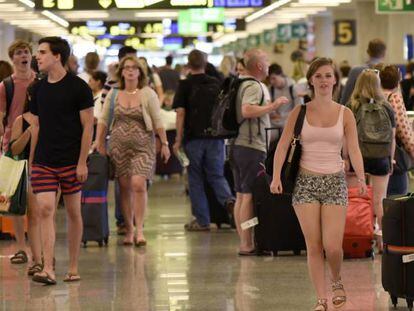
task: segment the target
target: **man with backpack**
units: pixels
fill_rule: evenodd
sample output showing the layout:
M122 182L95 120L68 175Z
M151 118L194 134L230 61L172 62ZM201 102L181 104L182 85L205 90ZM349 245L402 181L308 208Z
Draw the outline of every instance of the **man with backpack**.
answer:
M35 80L36 74L31 70L32 52L31 46L28 42L21 40L16 40L8 47L8 54L13 64L14 74L4 79L0 85L0 138L4 133L2 144L0 147L0 154L8 152L13 123L18 116L22 115L25 105L27 90L31 83ZM28 258L26 251L24 225L24 217L20 216L12 216L15 236L16 238L16 246L17 252L10 258L11 264L23 264L28 262ZM29 231L30 243L35 238L33 231Z
M177 112L177 132L174 150L177 154L182 146L189 160L188 174L189 182L189 191L194 219L185 225L186 231L210 231L210 221L209 206L204 185L205 179L213 190L219 202L228 209L232 209L234 202L229 186L224 176L224 140L213 136L211 132L211 118L212 110L220 90L220 84L218 80L205 74L206 58L204 53L198 50L192 50L188 56L188 62L191 74L188 79L180 81L174 100L173 107Z
M11 133L11 129L14 121L18 116L22 114L26 97L26 92L29 85L34 81L36 74L31 70L32 48L28 42L21 40L17 40L8 47L8 54L13 64L14 74L4 79L0 84L0 137L4 132L3 143L0 147L5 153L7 151Z
M281 66L276 63L272 63L269 68L269 79L270 85L269 89L270 93L271 101L273 101L282 96L288 98L289 103L280 107L275 113L270 114L270 120L271 126L276 128L282 131L285 125L285 123L290 112L295 106L303 103L303 99L298 95L294 87L294 83L293 79L288 78L284 73ZM272 137L271 141L278 138L276 132L272 132Z
M269 63L267 54L263 51L259 49L251 49L245 53L244 58L247 76L241 76L240 79L246 79L246 81L241 83L237 94L236 101L237 119L240 126L234 144L230 159L231 160L237 196L234 211L235 222L240 239L239 255L244 256L255 255L252 231L252 228L242 229L241 224L253 218L253 210L252 189L254 181L265 159L266 154L265 135L265 128L270 127L269 114L278 110L282 105L286 105L289 101L286 97L282 96L271 102L269 93L267 87L261 81L267 77L268 73Z

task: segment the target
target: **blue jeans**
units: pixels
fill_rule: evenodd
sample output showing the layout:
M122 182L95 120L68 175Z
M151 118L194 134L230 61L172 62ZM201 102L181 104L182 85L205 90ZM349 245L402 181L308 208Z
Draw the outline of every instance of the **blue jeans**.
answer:
M186 142L184 146L185 151L190 163L188 169L189 189L189 193L192 206L192 213L196 218L198 223L202 226L206 226L210 224L210 219L209 206L204 187L204 180L206 180L212 188L220 204L225 205L226 201L234 198L231 192L227 181L224 176L224 159L225 161L224 141L220 139L195 139Z
M409 173L405 172L401 174L394 173L391 175L389 180L388 185L387 195L403 195L407 194L408 190L408 174Z

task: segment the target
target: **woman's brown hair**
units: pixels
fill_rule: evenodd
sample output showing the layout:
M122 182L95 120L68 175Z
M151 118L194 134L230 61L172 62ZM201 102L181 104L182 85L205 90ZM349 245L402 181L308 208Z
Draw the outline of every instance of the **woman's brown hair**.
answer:
M381 85L383 89L392 90L398 87L401 77L400 71L399 70L396 66L392 65L387 65L389 66L384 66L380 71L379 76L381 81Z
M117 72L118 81L120 82L120 89L125 89L125 80L123 76L122 77L122 72L125 64L127 60L134 62L134 65L136 65L139 71L139 74L137 88L141 89L146 86L147 86L148 82L147 80L147 76L144 71L144 70L137 57L133 56L128 56L123 58L120 62Z
M311 96L313 99L314 95L314 86L310 83L311 78L317 71L320 67L325 66L327 65L332 67L336 81L335 85L334 85L332 93L334 94L339 84L340 77L339 72L331 58L320 57L313 60L310 65L307 72L306 77L308 82L308 86L311 91Z

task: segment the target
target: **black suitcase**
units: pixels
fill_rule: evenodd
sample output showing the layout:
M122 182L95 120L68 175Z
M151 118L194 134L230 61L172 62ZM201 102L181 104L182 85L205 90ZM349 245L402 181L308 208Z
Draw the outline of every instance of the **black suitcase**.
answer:
M229 213L223 205L219 203L214 192L214 191L206 180L204 184L205 186L205 190L209 206L210 216L210 222L216 224L218 228L221 228L222 224L226 224L230 225L235 228L234 222L230 217ZM226 179L233 194L234 194L234 184L233 177L229 161L227 160L224 164L224 175Z
M406 299L408 309L412 311L414 296L414 194L406 196L394 196L383 200L384 215L382 220L384 251L382 257L382 284L385 290L390 294L393 305L396 306L398 298Z
M81 210L83 222L83 234L82 241L85 248L88 241L97 241L100 247L108 244L109 231L107 195L108 189L108 181L109 163L108 158L97 153L94 153L88 156L88 177L82 189L81 206Z
M292 206L292 196L284 194L277 195L271 194L269 186L272 178L263 171L256 179L253 188L253 201L255 214L258 219L258 225L255 226L254 232L256 248L258 254L265 255L271 255L276 256L279 251L293 251L295 255L300 255L301 251L306 249L304 237L300 227L299 222Z

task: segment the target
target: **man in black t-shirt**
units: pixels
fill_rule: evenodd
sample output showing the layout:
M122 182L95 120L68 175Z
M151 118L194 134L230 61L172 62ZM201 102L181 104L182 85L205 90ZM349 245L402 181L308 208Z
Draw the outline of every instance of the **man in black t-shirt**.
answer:
M83 228L81 214L81 192L82 183L86 181L88 174L86 159L91 146L93 127L93 95L88 85L81 79L67 72L64 67L70 54L70 48L67 41L58 37L48 37L40 39L37 57L39 70L47 74L47 77L38 82L34 88L30 106L31 112L35 115L39 131L38 137L34 138L36 145L31 173L31 184L36 197L41 218L42 236L42 245L44 260L44 266L43 271L34 275L33 281L51 285L56 284L53 261L55 239L54 210L57 190L60 185L67 211L68 223L69 269L64 281L75 281L80 279L78 271L78 260Z
M206 62L205 54L198 50L194 50L189 54L188 59L191 75L187 80L181 80L174 98L173 108L177 110L177 133L174 148L175 153L179 152L182 144L189 161L188 171L189 185L189 193L192 206L192 212L195 219L185 225L186 231L210 231L210 222L209 205L204 184L205 179L213 190L219 203L226 207L231 212L235 201L224 175L224 163L225 155L223 139L218 139L209 134L211 127L211 111L220 90L220 82L213 77L208 76L205 72Z

